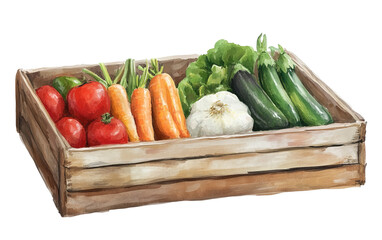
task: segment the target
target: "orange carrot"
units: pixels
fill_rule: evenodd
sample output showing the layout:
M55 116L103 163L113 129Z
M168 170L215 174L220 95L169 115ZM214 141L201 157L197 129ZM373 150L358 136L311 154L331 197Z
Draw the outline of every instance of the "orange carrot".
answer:
M126 128L129 139L132 142L139 142L139 138L136 127L133 115L132 115L128 98L125 87L119 84L115 84L122 78L122 74L126 75L125 71L127 67L125 66L119 69L113 82L111 79L106 67L103 63L100 63L100 67L102 72L105 79L103 79L88 69L84 69L83 71L91 76L96 80L103 84L107 89L111 104L111 114L116 118L122 121Z
M190 137L190 134L188 130L186 125L186 121L182 108L178 91L177 90L174 82L170 75L169 75L165 73L163 75L162 73L162 78L166 86L168 93L167 95L170 108L171 115L172 115L175 122L178 127L180 133L180 137L182 138L186 138Z
M151 100L150 94L149 90L145 88L139 87L133 91L131 98L131 110L135 120L140 141L154 141L154 133L152 121Z
M149 85L149 89L151 94L152 100L153 113L154 125L158 133L155 133L162 139L168 139L184 137L190 137L189 133L186 127L186 123L184 115L181 106L180 100L174 83L170 75L166 74L159 74L154 77L151 81Z
M111 104L111 114L115 117L123 122L126 127L130 142L139 142L140 139L138 135L135 121L131 111L130 106L125 88L119 84L112 84L107 90L110 98Z

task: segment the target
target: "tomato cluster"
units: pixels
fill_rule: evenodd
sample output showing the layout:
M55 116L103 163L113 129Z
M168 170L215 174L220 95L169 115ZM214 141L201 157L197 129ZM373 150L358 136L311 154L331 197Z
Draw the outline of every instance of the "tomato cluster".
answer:
M49 85L42 86L35 91L52 119L55 123L57 128L71 146L77 148L107 144L128 143L128 138L124 123L119 120L110 116L110 100L105 87L101 84L95 81L92 81L76 86L70 89L66 96L65 94L66 99L53 87Z

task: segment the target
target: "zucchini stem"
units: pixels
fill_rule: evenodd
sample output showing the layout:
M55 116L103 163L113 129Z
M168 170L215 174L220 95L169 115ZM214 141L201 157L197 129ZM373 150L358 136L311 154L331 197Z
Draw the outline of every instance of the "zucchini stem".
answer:
M265 66L265 67L269 66L273 66L275 65L275 61L274 60L267 51L267 39L266 34L260 34L260 35L257 40L257 51L259 55L258 62L258 66ZM262 41L261 39L262 37Z

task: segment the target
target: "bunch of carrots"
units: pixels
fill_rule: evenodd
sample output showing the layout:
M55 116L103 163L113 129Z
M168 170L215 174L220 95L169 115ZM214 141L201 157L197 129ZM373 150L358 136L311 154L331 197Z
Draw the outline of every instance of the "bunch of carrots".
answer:
M137 74L134 59L127 59L124 65L117 70L113 81L104 63L100 63L100 67L103 77L99 76L93 72L87 69L83 69L83 72L89 75L106 87L110 99L111 107L111 114L125 125L130 142L150 141L166 139L184 138L191 137L186 126L186 122L177 90L173 80L169 74L163 73L163 66L159 68L159 62L155 59L151 59L151 68L146 60L146 67L138 66L138 69L143 73Z

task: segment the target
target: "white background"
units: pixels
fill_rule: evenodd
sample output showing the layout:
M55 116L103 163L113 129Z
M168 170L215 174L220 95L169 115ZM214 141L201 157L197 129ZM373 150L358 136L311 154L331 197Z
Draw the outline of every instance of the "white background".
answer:
M381 130L381 64L382 24L381 7L377 5L378 1L318 1L314 3L306 1L235 1L214 2L204 1L171 2L163 1L136 1L132 3L112 1L89 2L71 1L54 2L50 1L13 1L3 2L0 9L1 109L0 212L0 239L236 239L382 239L381 227L382 201L380 194L382 189L380 148ZM14 76L18 68L32 68L116 61L122 61L128 58L140 59L192 53L205 53L219 39L223 38L239 44L255 46L256 37L262 32L267 34L270 45L281 44L295 53L336 92L368 121L367 132L367 181L365 187L355 188L286 193L269 196L243 196L203 201L168 203L65 218L60 217L46 188L31 158L16 132L15 123Z

